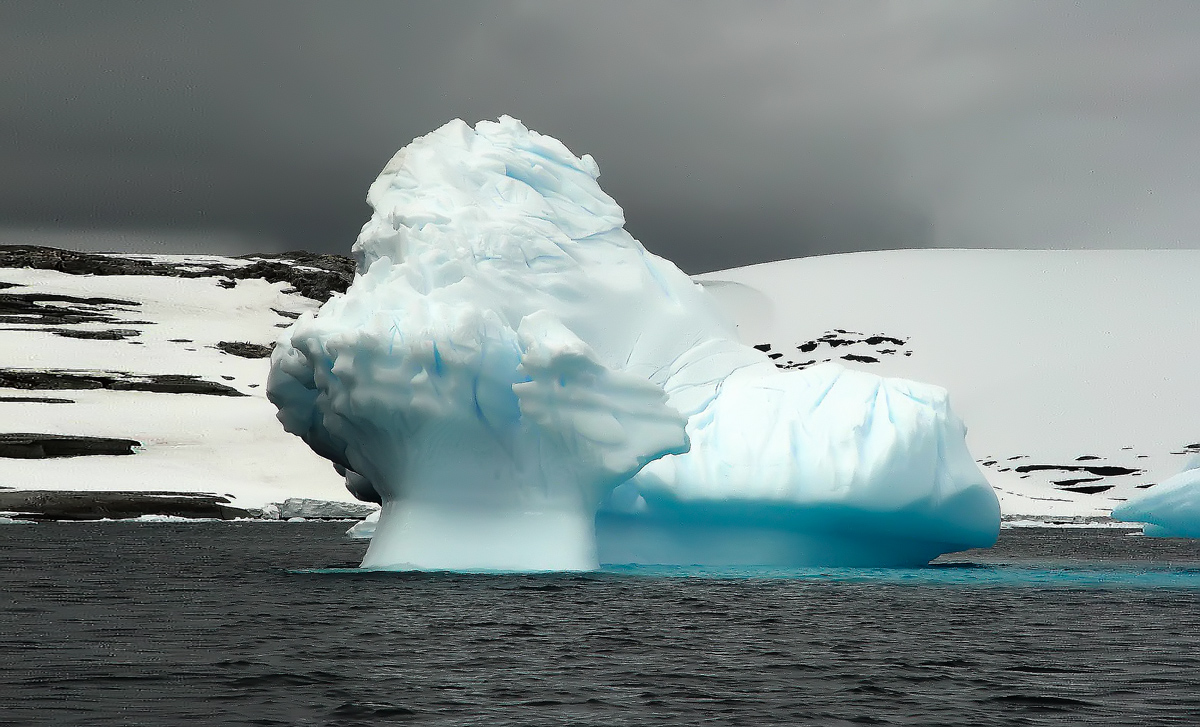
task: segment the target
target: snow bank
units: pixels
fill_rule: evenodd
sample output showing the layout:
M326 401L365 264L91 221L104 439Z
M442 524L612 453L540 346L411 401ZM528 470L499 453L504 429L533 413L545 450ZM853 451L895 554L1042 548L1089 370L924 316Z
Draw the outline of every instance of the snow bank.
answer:
M941 389L826 367L808 372L779 372L764 353L743 344L706 292L670 263L649 253L625 231L622 209L599 188L597 164L507 117L472 128L457 120L405 147L388 164L367 195L374 212L354 247L360 274L347 292L297 320L276 344L267 391L285 427L344 470L356 494L383 503L375 537L363 563L366 567L483 570L586 569L607 562L922 562L942 552L993 543L1000 525L997 501L964 447L963 430ZM696 541L717 542L710 553Z
M1145 491L1138 496L1115 508L1112 513L1113 518L1121 521L1145 523L1144 534L1150 536L1200 538L1200 455L1194 455L1180 473Z

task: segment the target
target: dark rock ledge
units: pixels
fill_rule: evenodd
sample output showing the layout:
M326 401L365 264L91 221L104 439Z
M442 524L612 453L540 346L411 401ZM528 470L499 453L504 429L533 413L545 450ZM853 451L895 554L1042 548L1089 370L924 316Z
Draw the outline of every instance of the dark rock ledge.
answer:
M131 439L51 434L17 433L0 433L0 458L33 459L59 458L98 455L132 455L142 443Z
M239 397L247 395L230 386L205 380L193 375L166 374L155 375L108 371L88 371L25 369L0 369L0 388L27 390L83 390L96 389L213 395Z
M326 301L335 292L345 292L354 277L356 263L348 257L296 251L276 255L258 254L243 256L239 258L251 261L249 265L236 267L214 264L156 262L142 258L79 252L46 247L22 245L1 245L0 250L0 267L44 269L79 275L144 275L189 278L211 277L223 278L225 287L233 287L241 279L263 279L269 282L287 282L301 295L315 300Z
M212 494L158 492L96 491L24 491L0 490L0 512L13 513L15 518L33 520L88 520L136 518L145 515L161 515L194 518L230 519L261 516L259 511L244 509L232 506L228 497Z
M264 345L247 342L235 342L221 341L215 346L224 353L244 358L257 359L270 357L273 347Z

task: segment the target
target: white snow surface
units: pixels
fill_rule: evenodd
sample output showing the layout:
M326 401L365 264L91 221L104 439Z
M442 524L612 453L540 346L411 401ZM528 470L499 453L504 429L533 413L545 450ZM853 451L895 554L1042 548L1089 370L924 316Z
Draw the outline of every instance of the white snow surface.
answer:
M3 293L30 293L113 298L139 303L117 313L120 323L72 325L77 329L137 329L141 335L125 340L88 340L58 336L34 326L0 325L0 368L117 371L138 374L185 374L232 386L248 396L240 397L110 390L0 390L0 428L4 431L126 438L142 442L142 448L133 456L94 456L53 459L0 459L0 486L24 490L107 490L199 492L229 495L237 507L254 508L291 497L352 501L342 479L329 464L280 428L263 387L270 366L266 359L244 359L221 352L215 346L218 341L245 341L269 345L287 319L271 309L298 314L317 307L317 301L283 291L288 285L247 278L228 290L211 277L185 278L133 275L92 276L33 269L0 268L0 282L14 284ZM239 266L246 261L208 256L186 256L200 263ZM11 400L27 397L66 398L75 403L57 404ZM174 261L178 256L139 256Z
M944 389L826 366L803 372L781 372L764 353L739 342L736 331L705 291L670 263L649 253L625 231L622 209L598 187L596 162L506 117L473 128L457 120L405 147L390 161L367 195L374 212L354 247L360 273L347 293L299 319L276 343L268 389L282 423L322 455L366 478L384 504L364 567L476 570L587 569L606 562L703 563L923 562L943 552L994 543L1000 523L996 497L965 448L963 426L951 410Z
M740 339L751 345L770 344L780 366L832 359L854 369L932 382L951 391L955 409L969 425L967 441L998 494L1005 516L1107 516L1113 507L1173 475L1189 452L1200 449L1200 394L1195 363L1200 360L1200 296L1196 295L1195 274L1200 268L1199 250L964 250L928 249L854 253L773 262L696 276L737 323ZM1041 467L1116 467L1128 474L1047 468ZM835 340L858 342L836 346L811 344L831 331ZM879 333L901 340L869 344L864 340ZM841 359L846 354L872 357L876 363ZM1102 491L1071 491L1071 486Z
M1114 509L1112 515L1117 520L1145 524L1144 533L1150 536L1200 538L1200 455L1193 455L1182 471L1153 488L1145 491Z

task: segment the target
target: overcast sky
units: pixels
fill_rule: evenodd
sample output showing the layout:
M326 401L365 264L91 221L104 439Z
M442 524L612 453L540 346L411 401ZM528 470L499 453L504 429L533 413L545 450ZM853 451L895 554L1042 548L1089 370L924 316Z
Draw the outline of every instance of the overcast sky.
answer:
M397 148L457 116L469 122L509 114L599 161L602 185L627 211L627 228L650 248L693 272L811 254L902 247L1200 247L1200 2L989 2L960 0L884 2L378 2L9 2L0 6L0 244L27 241L88 249L237 252L295 249L347 252L369 211L363 199L368 185Z

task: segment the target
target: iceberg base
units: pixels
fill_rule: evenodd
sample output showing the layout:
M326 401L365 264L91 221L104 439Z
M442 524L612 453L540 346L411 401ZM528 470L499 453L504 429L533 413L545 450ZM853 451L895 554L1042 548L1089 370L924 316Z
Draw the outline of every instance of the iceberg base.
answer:
M669 515L600 511L595 522L599 562L607 564L799 567L912 567L925 565L942 554L978 547L990 547L996 540L995 532L953 533L935 523L923 523L919 513L871 513L830 506L803 508L732 508L728 505L700 504L674 508Z
M474 508L453 504L404 501L393 501L384 505L369 548L362 563L365 569L482 572L586 571L597 568L593 512L582 509L557 509L533 511Z

